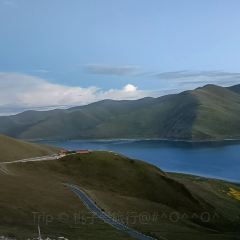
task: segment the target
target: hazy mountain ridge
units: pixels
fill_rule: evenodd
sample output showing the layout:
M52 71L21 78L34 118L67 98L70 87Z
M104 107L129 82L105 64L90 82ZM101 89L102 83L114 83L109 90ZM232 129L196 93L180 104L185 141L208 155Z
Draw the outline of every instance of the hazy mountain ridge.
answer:
M240 125L239 127L240 116L240 84L227 88L214 85L208 85L191 91L187 91L177 94L168 95L157 98L145 98L138 100L125 100L119 101L109 100L105 100L84 106L76 107L65 110L56 110L40 112L34 111L29 111L12 116L0 117L0 132L14 137L29 139L99 139L122 138L155 138L178 139L193 140L224 139L229 138L236 139L240 139Z

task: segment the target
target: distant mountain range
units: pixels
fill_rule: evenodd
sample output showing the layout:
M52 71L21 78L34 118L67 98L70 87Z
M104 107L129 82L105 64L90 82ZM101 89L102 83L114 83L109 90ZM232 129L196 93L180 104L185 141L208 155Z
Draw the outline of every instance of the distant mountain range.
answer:
M186 140L211 140L234 139L240 139L240 84L227 88L214 85L206 85L206 86L177 94L168 95L157 98L145 98L138 100L125 100L119 101L109 100L105 100L87 105L72 108L65 110L58 109L49 111L28 111L12 116L4 116L0 117L0 133L11 136L24 139L91 139L150 138L177 139Z

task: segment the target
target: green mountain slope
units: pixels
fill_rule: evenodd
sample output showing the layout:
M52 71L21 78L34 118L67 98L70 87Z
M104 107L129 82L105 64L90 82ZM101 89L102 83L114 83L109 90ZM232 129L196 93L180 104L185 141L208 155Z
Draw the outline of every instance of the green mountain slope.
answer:
M221 87L213 85L209 85L190 91L186 91L179 94L168 95L158 98L147 98L131 101L121 101L105 100L84 106L71 108L67 110L57 110L40 112L34 111L25 112L14 116L0 117L0 132L7 135L25 139L86 139L133 138L159 138L176 139L199 140L213 139L240 138L240 128L239 124L240 116L240 94L238 94L239 85L228 88Z
M217 240L238 239L239 225L239 200L229 194L231 188L236 192L240 192L239 186L225 182L174 174L170 175L149 164L112 153L106 152L92 152L87 154L70 155L55 161L50 161L8 164L5 168L9 174L0 174L0 236L10 234L18 239L25 239L36 234L38 221L34 220L34 216L40 216L39 221L44 236L53 236L54 240L58 236L64 236L70 239L98 239L111 240L130 239L128 236L114 229L97 219L93 218L78 198L63 185L63 183L70 183L78 185L94 200L99 207L114 217L132 227L146 234L158 237L163 236L170 240L177 239L181 240L196 239Z
M228 138L233 139L240 138L240 95L228 89L212 85L207 85L206 87L197 89L194 93L195 98L198 100L199 104L197 112L197 116L194 122L192 130L194 139L204 139L208 138L212 139L223 139Z
M240 93L240 84L236 85L235 85L228 88L228 89L237 93Z
M8 137L1 135L0 136L0 162L5 162L17 160L27 158L42 156L56 153L58 151L56 148L48 146L35 144L27 142L21 141Z

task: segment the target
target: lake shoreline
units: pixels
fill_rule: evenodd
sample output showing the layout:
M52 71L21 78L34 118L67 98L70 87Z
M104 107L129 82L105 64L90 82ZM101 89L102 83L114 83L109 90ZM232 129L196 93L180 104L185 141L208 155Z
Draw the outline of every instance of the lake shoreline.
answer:
M225 182L233 184L240 186L240 181L232 179L226 178L219 178L215 176L205 175L200 175L184 172L164 171L171 176L176 176L174 175L181 177L179 176L184 176L190 178L197 179L212 181Z
M240 142L240 139L225 139L219 140L221 139L197 140L190 140L178 139L174 139L154 138L114 138L112 139L23 139L24 141L37 142L43 142L41 141L48 142L57 142L55 141L64 142L80 142L78 141L87 142L105 142L124 141L134 142L149 141L155 141L170 142L174 142L193 143L207 143L211 142L215 143L222 142Z
M219 141L203 142L169 141L153 139L142 140L136 139L120 139L122 140L113 139L111 140L60 140L38 141L38 143L50 145L68 150L79 150L84 149L96 151L110 151L121 154L133 159L139 159L156 166L164 171L190 174L213 178L221 179L233 182L240 182L240 177L238 173L240 172L240 160L239 156L240 148L240 141Z

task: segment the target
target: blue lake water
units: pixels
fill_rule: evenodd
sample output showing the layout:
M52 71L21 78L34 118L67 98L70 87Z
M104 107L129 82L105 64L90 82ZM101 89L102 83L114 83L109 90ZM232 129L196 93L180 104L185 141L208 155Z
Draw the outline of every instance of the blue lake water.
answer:
M178 172L193 174L203 176L211 177L233 181L240 182L240 142L234 141L212 142L187 142L175 141L153 140L123 140L101 141L91 141L76 140L72 141L47 141L41 142L48 144L64 148L70 150L82 149L99 150L105 150L112 151L123 154L129 157L142 160L155 165L165 171Z

